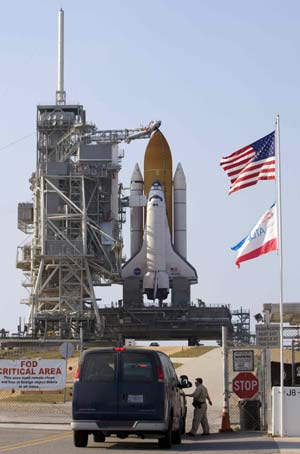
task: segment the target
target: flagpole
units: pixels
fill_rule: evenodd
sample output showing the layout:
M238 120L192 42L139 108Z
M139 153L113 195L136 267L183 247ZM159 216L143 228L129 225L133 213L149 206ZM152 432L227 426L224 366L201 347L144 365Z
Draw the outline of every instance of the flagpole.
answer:
M277 214L278 236L279 265L280 281L280 295L279 302L280 324L280 436L283 437L284 435L284 429L283 425L284 419L284 365L283 334L283 265L282 242L282 226L281 203L281 171L280 148L280 117L278 114L276 117L275 144L277 167Z

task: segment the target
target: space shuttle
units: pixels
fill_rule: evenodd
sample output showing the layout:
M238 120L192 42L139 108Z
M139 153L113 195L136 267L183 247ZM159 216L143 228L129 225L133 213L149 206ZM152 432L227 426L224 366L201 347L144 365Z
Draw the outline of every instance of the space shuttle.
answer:
M197 283L197 273L193 266L186 260L187 241L186 236L186 179L180 162L173 177L172 172L172 155L168 144L161 131L157 129L152 136L146 149L144 161L144 179L137 163L132 174L130 189L129 204L131 211L131 257L124 265L121 272L123 283L123 301L125 306L139 306L142 302L142 295L146 295L148 300L163 302L171 291L172 297L172 305L183 306L190 304L190 285Z

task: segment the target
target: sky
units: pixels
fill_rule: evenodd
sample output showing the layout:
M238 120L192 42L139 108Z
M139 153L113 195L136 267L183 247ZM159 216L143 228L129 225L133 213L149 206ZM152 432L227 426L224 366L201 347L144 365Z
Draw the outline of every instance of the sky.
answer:
M235 254L230 248L243 238L275 199L275 186L273 181L263 182L228 196L229 181L219 164L221 158L271 132L274 128L276 113L281 115L281 133L284 301L299 302L299 210L300 181L299 124L300 41L299 36L300 4L297 0L282 1L272 0L244 2L231 0L186 0L153 0L149 2L133 0L110 0L20 1L1 2L0 40L1 44L0 100L2 107L0 145L2 176L0 180L1 253L0 270L1 289L0 326L15 332L19 316L26 317L29 309L19 302L28 295L22 285L23 273L15 268L17 247L27 238L17 227L17 203L32 200L28 181L35 168L36 147L35 128L37 104L54 103L56 87L57 11L62 6L65 11L65 86L68 103L82 103L87 113L87 120L96 123L99 128L120 128L139 127L153 119L162 120L161 130L169 142L173 156L173 169L180 161L184 169L188 185L188 260L197 270L199 283L192 288L192 299L200 298L208 304L229 304L233 310L242 307L251 311L251 316L261 311L264 303L274 303L279 301L279 260L276 252L242 264L240 270L234 266ZM146 141L141 140L120 147L126 151L119 180L128 188L134 164L138 161L142 169ZM122 297L122 288L116 285L96 292L107 304ZM129 212L124 232L124 253L129 259Z

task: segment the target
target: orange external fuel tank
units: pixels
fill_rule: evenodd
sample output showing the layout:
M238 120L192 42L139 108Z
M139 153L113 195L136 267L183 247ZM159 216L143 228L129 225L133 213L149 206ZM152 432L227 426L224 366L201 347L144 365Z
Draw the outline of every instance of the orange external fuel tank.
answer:
M166 202L167 214L171 235L172 236L172 182L172 154L168 143L163 134L158 129L152 136L149 141L145 152L144 161L144 193L147 198L152 185L155 180L159 180L164 189Z

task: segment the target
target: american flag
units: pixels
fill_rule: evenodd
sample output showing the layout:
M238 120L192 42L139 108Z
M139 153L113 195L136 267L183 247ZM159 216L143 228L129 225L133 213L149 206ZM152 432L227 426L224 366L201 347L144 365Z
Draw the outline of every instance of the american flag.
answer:
M253 143L235 152L229 156L222 158L220 164L229 177L231 185L229 191L230 194L239 190L256 184L260 180L275 180L275 130L273 132Z

